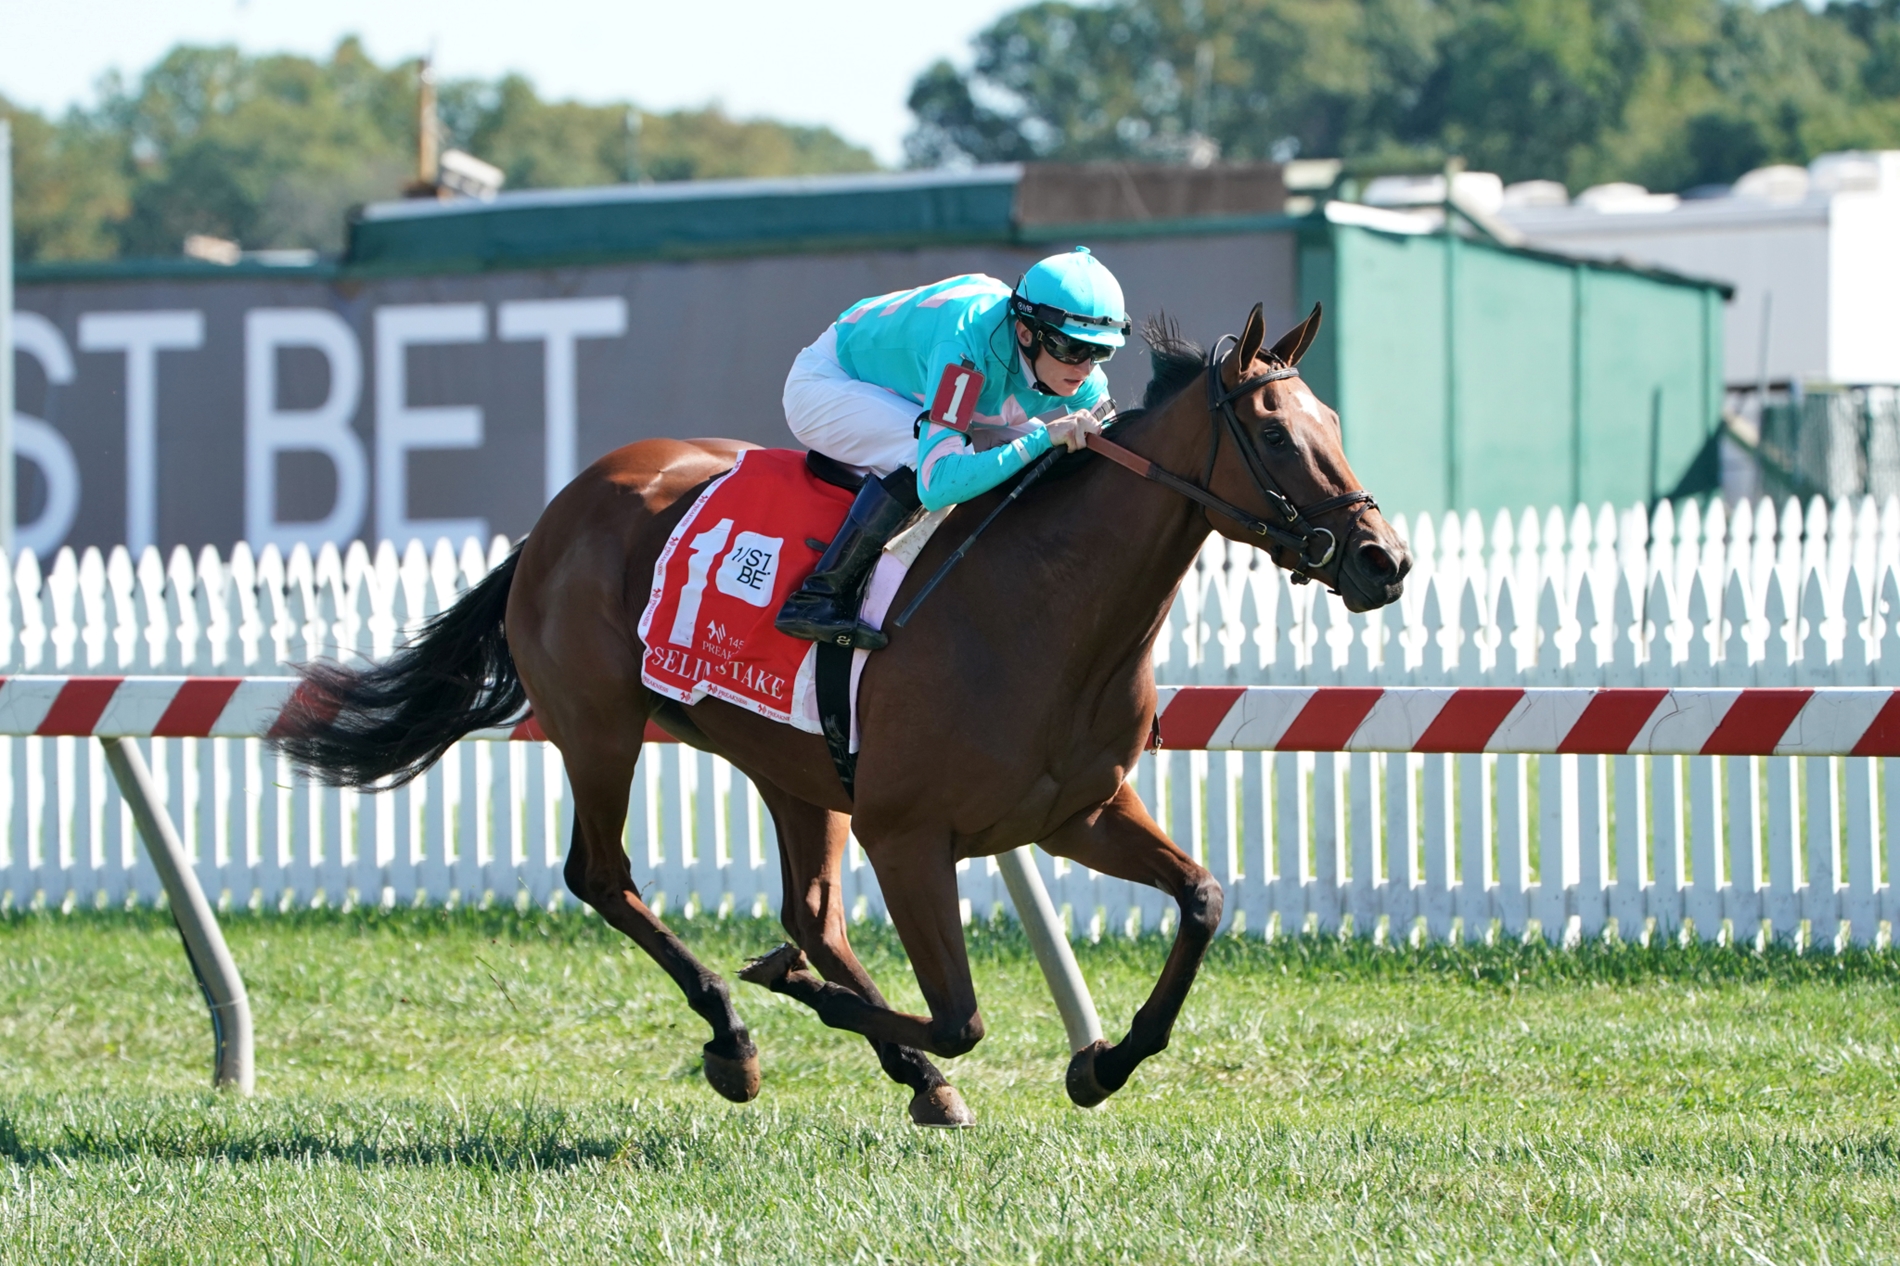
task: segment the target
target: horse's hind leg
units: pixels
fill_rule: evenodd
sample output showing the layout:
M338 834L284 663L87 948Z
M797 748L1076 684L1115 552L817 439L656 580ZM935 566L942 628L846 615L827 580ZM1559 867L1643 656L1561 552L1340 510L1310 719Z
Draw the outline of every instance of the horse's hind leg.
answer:
M867 847L891 920L903 943L930 1014L922 1016L900 1012L870 1000L842 985L819 980L803 968L803 957L788 947L754 962L741 972L741 979L793 997L811 1007L828 1026L855 1031L871 1039L952 1057L967 1053L982 1039L984 1031L969 970L960 918L954 854L948 830L929 829L867 841Z
M775 965L763 971L784 981L797 974L806 979L790 983L791 990L802 984L823 988L806 967L806 959L826 981L848 988L876 1007L889 1006L849 945L842 875L850 818L797 799L768 784L758 782L761 796L773 814L780 847L784 898L781 921L799 949L786 948L776 953L797 957L781 976ZM887 1076L914 1091L908 1111L915 1124L931 1126L965 1126L975 1123L973 1115L939 1069L918 1049L868 1038Z
M703 1048L705 1078L718 1093L733 1102L747 1102L758 1095L760 1079L757 1051L731 1003L729 987L719 975L701 964L640 898L622 842L630 786L645 722L642 714L631 727L632 744L607 736L581 750L563 749L575 797L576 827L563 875L569 888L654 959L682 990L690 1007L711 1025L713 1037Z
M1176 898L1181 915L1175 942L1148 1000L1138 1011L1125 1038L1119 1044L1098 1041L1074 1055L1068 1070L1067 1091L1074 1102L1083 1107L1092 1107L1122 1087L1140 1062L1168 1047L1171 1032L1222 916L1222 891L1212 875L1174 845L1148 815L1131 785L1125 783L1104 807L1070 820L1042 844L1047 851L1083 864L1100 873L1151 885Z

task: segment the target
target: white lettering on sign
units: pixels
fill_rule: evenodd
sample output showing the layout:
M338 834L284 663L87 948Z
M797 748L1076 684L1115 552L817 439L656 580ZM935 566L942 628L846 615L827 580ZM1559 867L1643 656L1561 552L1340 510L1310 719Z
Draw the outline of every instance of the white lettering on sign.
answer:
M411 539L488 537L486 518L410 518L409 455L416 450L479 449L485 440L483 408L473 405L417 405L409 403L409 351L415 347L486 342L488 335L487 309L480 303L385 305L375 311L375 501L378 532L401 548Z
M544 500L550 500L570 482L577 471L577 341L623 337L627 326L627 303L621 295L589 298L512 301L498 306L498 334L504 341L541 341L544 345Z
M123 352L125 359L126 544L135 557L147 546L158 544L157 478L158 466L158 368L160 351L193 351L203 346L205 323L201 310L88 312L81 315L78 328L80 349L90 352Z
M675 646L693 646L699 610L712 560L726 544L733 526L733 519L722 519L717 525L693 538L690 544L691 557L688 562L687 581L682 590L676 615L667 639Z
M749 531L739 533L721 564L716 577L716 584L719 591L762 608L771 603L783 539L763 536Z
M363 376L362 355L352 328L335 312L317 308L253 308L245 314L245 534L255 550L272 543L287 553L299 542L315 543L328 540L343 548L360 533L368 501L370 478L364 444L350 426L359 406ZM282 521L277 512L278 454L288 452L322 453L334 467L337 488L331 512L316 521ZM279 401L279 352L286 347L318 351L328 365L329 389L323 404L308 408L286 408Z
M65 437L48 422L16 409L13 416L13 443L16 457L38 466L47 487L44 505L37 518L17 525L14 541L20 549L31 549L41 558L51 558L71 531L80 504L81 475L73 449ZM13 312L14 350L38 360L49 387L70 385L76 376L72 353L59 329L44 317L29 311Z

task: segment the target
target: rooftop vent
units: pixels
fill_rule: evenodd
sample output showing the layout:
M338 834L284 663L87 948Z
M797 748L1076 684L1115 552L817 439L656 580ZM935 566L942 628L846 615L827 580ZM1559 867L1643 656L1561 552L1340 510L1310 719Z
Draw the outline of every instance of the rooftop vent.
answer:
M1809 164L1810 189L1829 195L1848 192L1874 192L1883 189L1900 189L1900 151L1856 151L1820 155Z
M1502 207L1506 209L1537 209L1569 206L1570 200L1566 186L1560 182L1552 180L1531 180L1514 183L1504 188L1502 194Z
M239 243L215 235L195 233L187 235L183 241L182 252L185 257L210 263L226 266L238 264L243 254Z
M505 182L505 175L501 169L461 150L450 149L439 155L438 182L441 187L455 195L485 201L493 201Z
M1431 206L1443 205L1447 200L1444 174L1383 176L1372 180L1366 187L1363 199L1367 205L1387 207ZM1504 189L1500 176L1489 172L1460 172L1455 176L1453 187L1460 204L1484 213L1494 213L1504 205Z
M1677 195L1652 193L1641 185L1625 182L1612 182L1590 187L1579 194L1576 200L1577 205L1603 214L1632 214L1661 212L1674 209L1680 201Z
M1783 164L1758 168L1747 173L1734 184L1732 194L1735 198L1781 205L1798 203L1806 199L1811 183L1809 171L1804 167Z

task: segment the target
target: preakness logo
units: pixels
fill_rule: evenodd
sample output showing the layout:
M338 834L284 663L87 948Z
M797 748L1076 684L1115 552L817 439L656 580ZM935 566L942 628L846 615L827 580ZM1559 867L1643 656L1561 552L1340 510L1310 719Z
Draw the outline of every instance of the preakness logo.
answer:
M761 608L771 605L778 568L780 552L784 538L774 538L743 530L737 534L731 549L725 556L718 570L715 583L719 591Z

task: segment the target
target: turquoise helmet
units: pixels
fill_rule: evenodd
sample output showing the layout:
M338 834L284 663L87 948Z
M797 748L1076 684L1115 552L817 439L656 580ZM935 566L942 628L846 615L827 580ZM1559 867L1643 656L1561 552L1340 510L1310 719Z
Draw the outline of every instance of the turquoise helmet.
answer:
M1011 313L1023 320L1051 328L1073 338L1113 348L1123 347L1131 330L1121 287L1110 271L1083 245L1070 252L1042 259L1023 274L1010 298Z

